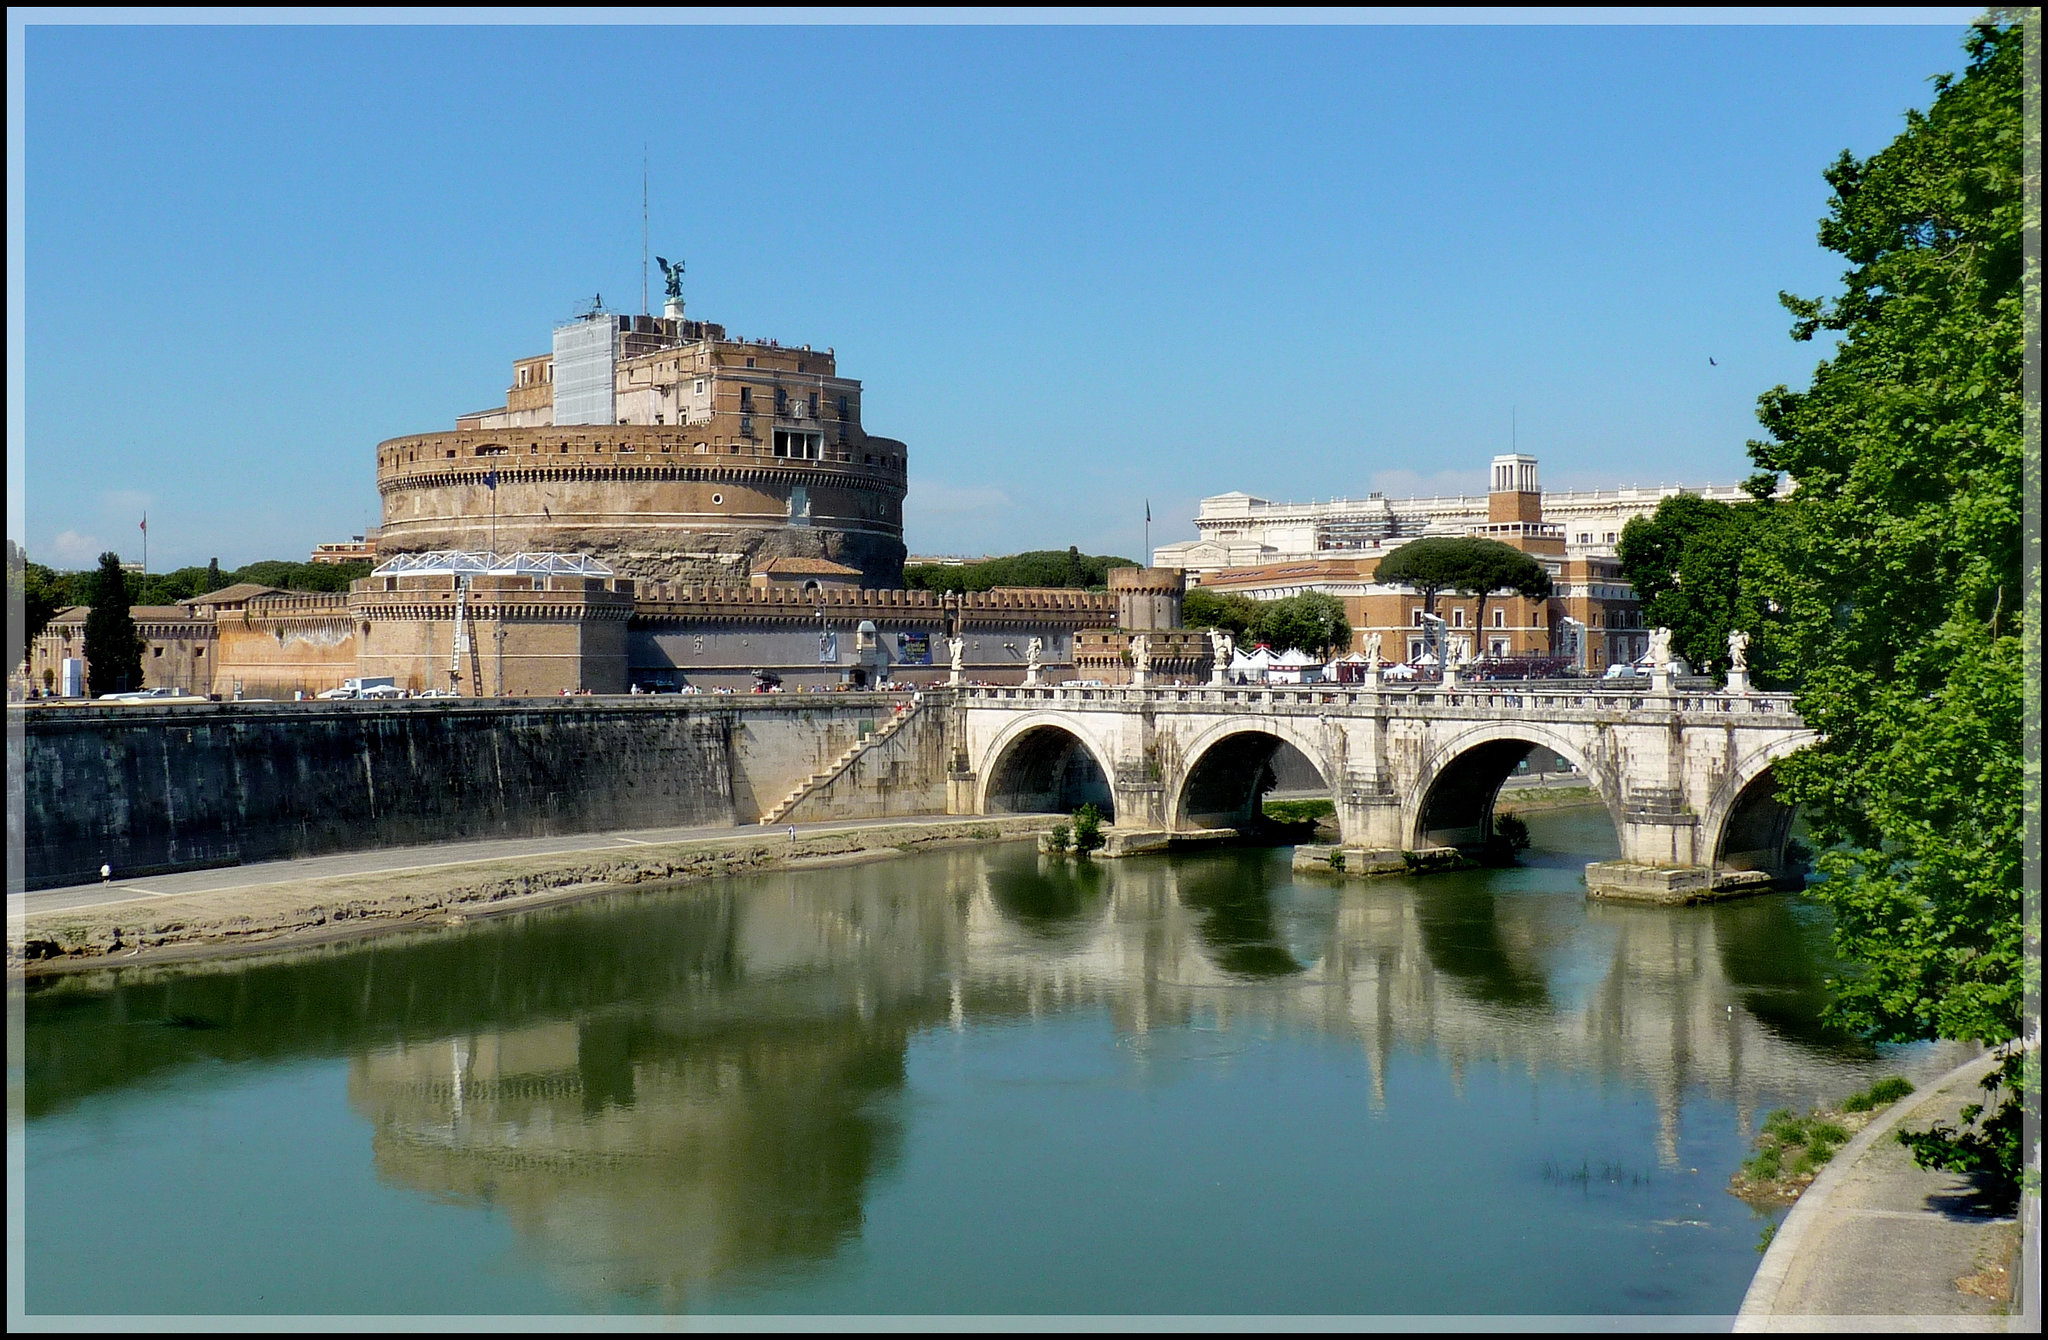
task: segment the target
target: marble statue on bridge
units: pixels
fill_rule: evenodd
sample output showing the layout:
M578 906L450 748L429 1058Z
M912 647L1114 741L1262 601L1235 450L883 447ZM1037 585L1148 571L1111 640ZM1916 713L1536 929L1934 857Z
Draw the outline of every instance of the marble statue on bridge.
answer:
M1043 659L1044 643L1042 637L1034 636L1028 640L1025 686L1037 686L1040 681Z
M1382 636L1378 631L1367 633L1364 643L1364 655L1368 672L1376 674L1380 670L1382 662Z
M1234 654L1234 640L1228 632L1219 628L1211 628L1209 634L1212 650L1212 664L1211 685L1221 685L1225 683L1227 671Z

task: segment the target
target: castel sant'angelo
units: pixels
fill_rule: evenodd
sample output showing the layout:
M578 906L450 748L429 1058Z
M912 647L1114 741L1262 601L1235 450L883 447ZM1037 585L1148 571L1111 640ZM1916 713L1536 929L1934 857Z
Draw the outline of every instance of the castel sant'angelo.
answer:
M960 682L1208 682L1218 653L1208 634L1180 627L1186 581L1269 600L1313 588L1343 599L1355 646L1424 655L1421 594L1373 581L1379 558L1417 533L1483 534L1538 556L1557 584L1547 599L1496 598L1481 612L1452 599L1443 618L1450 648L1501 657L1577 653L1588 670L1641 653L1641 617L1611 549L1626 516L1645 513L1677 488L1556 498L1559 520L1548 519L1533 457L1499 456L1486 497L1281 507L1239 493L1203 501L1202 540L1162 548L1155 567L1112 569L1105 592L1025 588L949 594L903 589L907 446L863 427L862 383L840 375L834 350L730 337L722 326L685 317L678 267L665 267L671 290L662 316L608 314L600 305L554 329L551 351L515 360L504 405L456 417L454 429L389 438L375 447L382 516L374 571L341 593L288 592L246 584L134 613L147 645L145 684L219 696L288 698L378 678L403 691L495 696ZM82 673L83 607L60 611L33 646L27 679L48 691Z
M377 447L377 482L384 510L378 556L451 550L576 552L600 559L621 576L666 582L742 583L775 558L823 560L857 570L863 587L897 587L902 579L906 444L868 433L862 422L862 383L839 375L834 351L730 337L720 324L686 319L680 294L672 292L662 317L613 315L597 309L554 330L551 352L517 360L504 406L458 417L454 430L395 437Z

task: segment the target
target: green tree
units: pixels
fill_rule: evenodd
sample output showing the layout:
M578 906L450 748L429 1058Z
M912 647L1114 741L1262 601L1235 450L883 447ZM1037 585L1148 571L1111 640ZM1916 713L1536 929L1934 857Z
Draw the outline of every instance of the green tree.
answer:
M1422 595L1426 612L1434 616L1439 595L1445 591L1463 592L1477 599L1477 626L1484 628L1486 605L1491 594L1504 591L1539 600L1549 598L1552 587L1548 572L1540 562L1521 551L1500 542L1472 536L1441 536L1416 539L1390 553L1375 567L1375 582L1410 586Z
M23 641L18 645L14 642L13 619L9 618L8 665L17 668L24 663L35 639L47 625L57 607L44 582L34 574L40 565L30 564L22 547L9 538L6 549L7 594L10 616L17 605L23 612Z
M195 565L145 577L131 575L129 584L132 603L140 605L169 605L203 593L206 589L206 570Z
M2021 27L2007 22L1972 29L1963 77L1941 76L1928 113L1908 112L1905 132L1867 160L1844 153L1825 175L1834 192L1819 240L1849 262L1842 295L1829 301L1782 295L1800 340L1835 331L1841 342L1803 392L1777 387L1759 400L1769 440L1750 444L1767 482L1784 471L1797 485L1758 564L1778 614L1784 653L1804 668L1798 708L1821 740L1776 767L1783 794L1803 807L1823 851L1817 896L1834 909L1838 950L1856 966L1836 983L1838 1016L1877 1039L1954 1038L2004 1044L2023 1028L2023 974L2039 968L2022 950L2023 631L2038 658L2038 630L2021 617L2026 578L2039 590L2038 547L2022 556L2023 387L2023 202L2039 194L2022 188ZM2017 1122L2016 1062L2005 1071L2008 1099L1990 1121Z
M1294 649L1326 656L1332 648L1347 647L1351 640L1351 631L1341 598L1322 592L1306 592L1262 604L1253 627L1255 635L1275 651Z
M1739 629L1751 635L1750 663L1760 684L1779 683L1775 640L1769 628L1769 608L1753 557L1768 541L1768 529L1779 515L1771 502L1730 505L1685 493L1665 499L1653 514L1631 520L1623 530L1617 552L1623 574L1632 583L1648 626L1671 628L1673 650L1694 665L1725 658L1729 632Z
M94 697L143 687L142 644L130 611L128 586L118 553L103 553L90 590L90 609L84 624L84 655L87 662L88 695Z
M1110 567L1141 565L1116 556L1083 555L1072 546L1067 550L1033 551L959 565L921 564L904 568L904 587L939 592L976 592L1007 586L1076 589L1103 589Z
M1186 591L1183 602L1183 625L1192 628L1218 628L1230 633L1235 641L1243 642L1250 640L1262 614L1262 602L1234 593L1221 593L1197 587Z
M270 560L248 564L232 573L233 583L249 582L294 591L317 592L345 592L352 581L369 575L373 565L365 560L331 565L279 560Z
M206 577L206 584L200 594L205 594L213 591L222 589L226 584L223 580L218 558L214 557L208 561Z

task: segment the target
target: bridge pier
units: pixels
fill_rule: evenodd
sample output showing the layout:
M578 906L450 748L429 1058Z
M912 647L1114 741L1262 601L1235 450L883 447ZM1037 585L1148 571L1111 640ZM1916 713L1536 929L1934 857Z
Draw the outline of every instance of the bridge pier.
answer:
M1336 788L1336 807L1341 849L1361 853L1380 853L1391 857L1399 869L1400 854L1406 846L1401 796L1392 779L1382 772L1346 769Z

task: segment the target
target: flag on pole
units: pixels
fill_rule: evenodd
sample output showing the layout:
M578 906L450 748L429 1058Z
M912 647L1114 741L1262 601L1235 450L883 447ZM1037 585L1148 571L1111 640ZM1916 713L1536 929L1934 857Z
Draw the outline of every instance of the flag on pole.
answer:
M497 485L498 479L498 474L495 468L491 468L487 473L483 480L484 486L494 491Z
M1148 524L1152 518L1151 517L1149 505L1149 499L1147 499L1145 503L1145 519Z
M144 513L140 524L140 528L145 534L147 529L146 513Z

